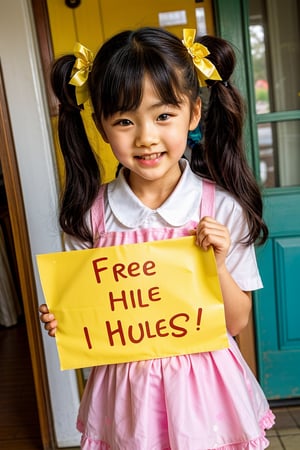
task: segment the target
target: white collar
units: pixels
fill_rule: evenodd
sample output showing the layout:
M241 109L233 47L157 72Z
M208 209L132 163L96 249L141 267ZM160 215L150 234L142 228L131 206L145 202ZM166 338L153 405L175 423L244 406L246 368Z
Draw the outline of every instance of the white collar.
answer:
M181 159L180 164L183 170L180 180L173 192L162 205L158 209L153 210L144 205L133 192L126 181L124 174L124 169L121 170L118 176L115 180L108 184L107 192L109 205L116 219L125 226L131 228L138 228L143 226L149 216L156 212L168 225L176 227L182 226L194 217L196 212L199 218L200 201L202 194L202 183L200 178L192 172L186 159Z

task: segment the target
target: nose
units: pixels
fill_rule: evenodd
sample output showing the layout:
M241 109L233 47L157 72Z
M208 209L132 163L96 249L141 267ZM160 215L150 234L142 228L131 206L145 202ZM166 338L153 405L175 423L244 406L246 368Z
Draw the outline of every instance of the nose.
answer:
M159 139L158 134L156 128L154 124L146 123L147 124L140 125L137 129L135 142L137 147L144 147L149 148L159 142Z

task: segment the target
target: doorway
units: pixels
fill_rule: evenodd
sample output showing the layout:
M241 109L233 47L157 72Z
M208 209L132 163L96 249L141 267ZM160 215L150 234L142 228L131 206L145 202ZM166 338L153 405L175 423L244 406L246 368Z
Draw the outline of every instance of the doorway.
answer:
M300 348L298 286L300 255L300 212L299 207L300 195L299 162L300 113L299 78L299 2L295 0L282 1L278 0L232 0L228 1L214 0L218 10L218 33L235 44L240 51L238 61L236 76L247 100L246 145L255 175L262 185L264 202L264 217L270 232L267 244L257 250L258 263L263 282L264 288L256 293L253 303L254 317L254 332L251 341L256 350L257 377L268 399L274 403L291 403L300 399ZM255 55L255 41L251 40L254 31L260 39L258 51ZM265 65L265 72L259 71ZM258 61L253 61L261 56Z
M6 191L1 162L0 163L0 358L1 362L0 383L2 390L0 401L0 448L16 448L20 449L29 447L33 450L40 450L42 446L40 431L31 361L19 279L18 270L13 239Z
M18 280L15 285L19 301L19 308L16 307L16 326L19 318L24 317L23 326L23 334L19 335L17 339L28 337L28 347L24 347L28 349L28 358L31 362L28 371L32 370L35 396L38 419L37 427L39 427L44 450L55 448L49 394L40 329L39 321L36 309L37 299L26 220L21 187L8 107L6 99L4 80L0 65L0 157L5 193L5 201L7 209L7 236L10 236L11 266L14 278ZM22 366L18 379L22 381ZM22 351L22 346L19 343L20 351ZM19 362L22 362L22 354Z
M259 160L260 178L264 189L265 219L269 227L270 235L266 246L258 250L258 260L265 288L258 292L255 307L258 371L259 379L268 399L276 403L300 402L300 348L298 286L300 255L300 220L299 211L300 187L300 153L299 149L300 135L299 59L300 55L299 36L299 2L295 0L287 0L283 2L279 0L250 0L249 5L249 32L253 74L253 86L255 94L255 116L257 135L256 154Z

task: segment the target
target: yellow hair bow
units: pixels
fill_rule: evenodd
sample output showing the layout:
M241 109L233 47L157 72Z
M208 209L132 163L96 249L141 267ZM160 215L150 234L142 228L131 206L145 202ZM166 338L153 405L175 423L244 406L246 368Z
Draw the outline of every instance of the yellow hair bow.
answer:
M89 72L91 71L94 56L92 52L81 44L80 43L76 43L73 51L76 58L72 71L71 76L69 83L70 84L76 87L76 96L77 104L80 105L84 103L88 100L89 94L87 81L88 81Z
M216 68L213 63L206 58L210 53L207 48L203 45L194 41L196 34L196 29L183 29L183 43L192 57L194 64L198 70L198 76L199 82L201 87L207 86L206 80L222 80Z

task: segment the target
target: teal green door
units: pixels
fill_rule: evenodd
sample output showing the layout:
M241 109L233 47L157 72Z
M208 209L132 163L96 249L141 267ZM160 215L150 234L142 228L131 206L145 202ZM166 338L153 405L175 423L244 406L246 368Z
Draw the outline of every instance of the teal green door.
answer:
M256 331L257 356L259 380L268 398L274 400L300 398L300 292L299 288L300 278L300 188L290 189L286 188L265 195L265 218L270 228L270 237L266 246L257 252L259 265L264 284L264 289L258 292L254 304Z
M247 146L249 153L249 158L257 177L263 188L264 202L264 216L269 228L270 236L265 246L257 250L258 263L265 288L254 294L254 315L258 379L268 399L275 400L300 399L300 185L300 60L299 45L300 41L299 20L300 5L298 0L222 0L216 0L218 33L233 43L237 49L238 63L236 80L247 99L248 118L246 130Z

